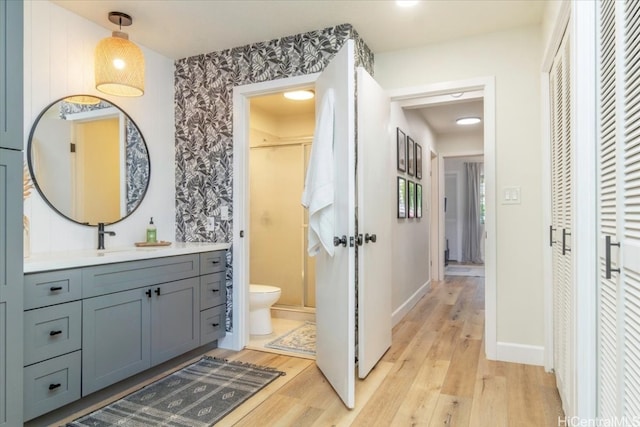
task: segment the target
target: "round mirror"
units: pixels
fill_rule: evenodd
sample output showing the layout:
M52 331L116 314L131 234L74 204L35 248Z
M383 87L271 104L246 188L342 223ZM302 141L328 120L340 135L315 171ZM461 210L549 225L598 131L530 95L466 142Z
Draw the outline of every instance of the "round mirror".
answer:
M55 211L72 221L86 225L108 224L117 222L127 217L140 205L148 188L150 176L150 161L147 146L141 133L134 121L121 109L107 100L95 96L75 95L58 100L46 107L37 118L31 130L28 143L28 165L35 186L43 198Z

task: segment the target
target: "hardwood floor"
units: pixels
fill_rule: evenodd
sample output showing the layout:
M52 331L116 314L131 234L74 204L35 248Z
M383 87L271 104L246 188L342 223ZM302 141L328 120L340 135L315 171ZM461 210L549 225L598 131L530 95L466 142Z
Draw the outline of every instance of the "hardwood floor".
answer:
M484 278L458 276L433 284L432 288L393 330L393 344L366 380L357 380L356 407L353 411L345 408L312 360L302 359L250 350L235 352L219 349L211 351L210 355L269 366L285 371L286 375L276 380L223 419L218 426L489 426L558 426L558 417L563 415L553 375L545 373L543 368L510 363L489 361L484 356L483 330L484 326ZM55 424L68 421L81 414L77 413Z

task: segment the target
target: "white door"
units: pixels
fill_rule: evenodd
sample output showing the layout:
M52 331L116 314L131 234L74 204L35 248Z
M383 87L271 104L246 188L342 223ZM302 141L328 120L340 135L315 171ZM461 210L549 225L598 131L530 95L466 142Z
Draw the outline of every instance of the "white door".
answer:
M640 64L637 59L640 55L640 19L640 2L598 2L600 22L599 83L599 184L598 219L599 242L598 253L599 278L598 295L598 385L597 418L635 420L640 412L640 294L640 78Z
M324 250L316 256L316 325L317 329L316 354L316 363L348 408L353 408L355 403L355 248L352 240L355 235L355 115L354 42L349 39L321 74L316 82L317 111L321 111L321 102L324 95L329 89L333 89L335 95L334 128L334 175L335 189L334 209L335 215L334 224L335 236L346 239L346 244L337 246L333 257L329 257Z
M391 344L392 321L391 290L392 275L389 254L391 244L392 198L395 181L389 179L391 162L394 157L391 152L392 138L389 133L390 101L384 90L377 83L363 68L357 68L358 115L357 119L358 139L357 147L358 153L357 178L358 208L358 373L360 378L365 378Z

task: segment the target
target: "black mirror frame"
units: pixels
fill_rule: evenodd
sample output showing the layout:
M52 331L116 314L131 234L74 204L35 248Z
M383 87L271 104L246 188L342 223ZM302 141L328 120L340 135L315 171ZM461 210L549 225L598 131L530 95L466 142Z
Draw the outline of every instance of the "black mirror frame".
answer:
M67 216L55 207L46 196L40 186L34 172L34 168L32 158L32 140L38 124L43 115L54 105L72 96L81 96L92 97L108 103L123 113L131 123L135 126L139 133L145 148L147 154L149 171L149 176L141 196L138 202L132 210L118 220L106 224L115 224L124 220L134 213L139 207L146 196L151 178L151 160L147 143L144 136L136 122L120 107L111 101L96 95L80 94L76 94L63 97L56 100L44 107L35 120L31 128L28 140L27 150L26 154L29 173L34 186L47 205L54 211L62 217L76 224L97 228L98 224L91 224L84 222L80 222Z

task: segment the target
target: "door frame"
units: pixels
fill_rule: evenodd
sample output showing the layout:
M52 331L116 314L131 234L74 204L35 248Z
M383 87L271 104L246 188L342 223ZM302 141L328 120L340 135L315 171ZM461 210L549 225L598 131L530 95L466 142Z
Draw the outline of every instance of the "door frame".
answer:
M434 148L432 147L430 151L430 177L431 181L430 188L430 198L431 208L429 217L430 221L430 277L432 281L442 280L444 266L439 264L437 255L439 250L444 250L440 244L440 231L441 227L440 222L442 216L440 210L444 208L440 206L440 183L439 174L440 168L440 158Z
M466 93L478 91L482 91L484 103L484 139L485 201L486 205L485 228L486 233L485 246L485 350L487 358L491 360L497 360L497 302L496 279L496 241L497 237L496 226L496 214L497 210L496 195L496 156L495 141L496 137L495 98L495 75L464 80L443 82L413 87L390 90L389 94L392 102L398 102L401 107L416 107L427 104L426 98L457 93ZM443 251L444 235L442 218L438 242L439 249L435 258L442 273L444 269L444 255ZM444 192L442 168L440 168L440 191ZM443 166L442 157L438 156L440 160L439 166ZM439 205L437 208L442 216L443 211Z
M249 195L249 132L250 118L249 114L250 98L257 96L313 86L320 73L291 77L233 87L233 212L232 243L233 275L232 306L232 332L227 332L226 336L219 341L219 347L238 351L244 348L249 340L249 276L250 270L248 261L250 252L249 241L250 230Z

